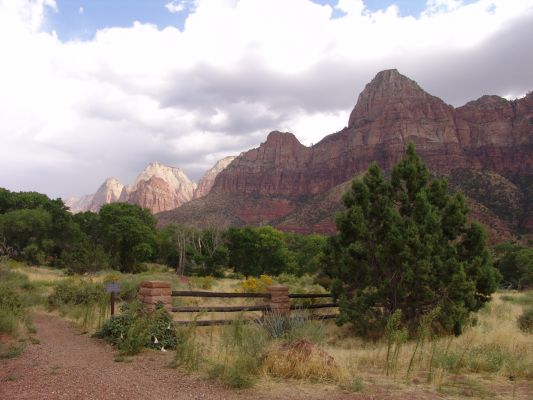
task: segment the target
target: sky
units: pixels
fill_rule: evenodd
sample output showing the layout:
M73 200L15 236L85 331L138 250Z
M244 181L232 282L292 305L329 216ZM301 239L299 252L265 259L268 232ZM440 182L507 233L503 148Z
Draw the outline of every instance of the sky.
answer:
M63 198L94 192L109 175L129 184L151 160L182 168L195 181L218 160L258 146L272 130L291 131L307 146L344 127L362 89L380 70L394 68L418 82L426 91L457 107L488 93L512 99L523 96L533 88L533 0L206 0L0 0L0 186L16 191L36 191Z

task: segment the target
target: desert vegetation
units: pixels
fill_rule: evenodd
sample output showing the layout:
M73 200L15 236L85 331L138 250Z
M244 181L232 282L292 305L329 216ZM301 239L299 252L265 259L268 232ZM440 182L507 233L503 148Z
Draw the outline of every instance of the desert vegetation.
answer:
M110 342L118 349L116 362L144 351L172 352L170 366L240 388L259 382L299 381L334 386L340 390L371 393L375 384L440 392L444 395L490 397L495 393L513 393L524 382L533 381L533 252L526 242L505 243L489 248L481 225L468 220L468 211L460 194L449 193L446 180L432 178L412 147L405 157L386 178L374 164L344 196L345 211L337 216L338 233L330 237L285 233L268 226L201 230L176 224L157 229L153 215L137 206L119 203L103 206L99 213L89 212L71 215L61 202L36 193L14 193L0 189L0 354L2 358L20 356L26 344L35 341L30 315L35 310L56 314L73 321L80 330ZM293 312L288 316L254 313L238 315L232 325L200 328L196 321L217 317L193 312L188 325L175 324L176 317L161 307L150 313L136 298L142 280L165 280L176 290L209 290L229 292L264 292L269 284L286 284L292 293L331 293L340 305L337 320L322 320L308 310ZM118 313L111 318L106 283L119 283ZM197 299L174 298L174 306L200 305ZM236 305L235 299L209 300L201 305Z

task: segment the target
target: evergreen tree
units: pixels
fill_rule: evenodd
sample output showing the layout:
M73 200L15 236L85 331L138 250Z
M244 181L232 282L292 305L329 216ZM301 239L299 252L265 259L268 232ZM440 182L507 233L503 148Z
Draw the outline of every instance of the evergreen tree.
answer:
M449 195L445 179L430 180L428 169L416 154L414 146L409 145L403 160L393 168L390 179L385 178L376 164L371 165L362 180L355 180L343 199L346 210L337 217L338 234L330 238L326 251L327 271L334 280L332 289L340 304L339 324L350 322L361 336L380 335L388 318L398 309L402 311L403 324L412 328L420 321L421 317L437 307L441 310L437 322L442 330L459 333L470 312L478 310L490 297L496 286L498 274L491 264L482 227L478 223L467 224L467 208L461 195Z

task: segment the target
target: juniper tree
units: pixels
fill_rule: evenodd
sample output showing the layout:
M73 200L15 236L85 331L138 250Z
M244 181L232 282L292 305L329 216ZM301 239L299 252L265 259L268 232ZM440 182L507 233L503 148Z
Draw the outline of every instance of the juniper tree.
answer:
M436 321L442 330L459 333L470 312L478 310L488 300L495 289L498 274L492 266L486 246L484 229L477 222L467 223L468 210L461 194L449 194L446 179L430 179L428 169L417 155L413 145L409 145L404 158L392 169L390 179L386 179L376 164L372 164L362 179L353 180L351 189L344 196L345 211L337 216L338 235L330 237L326 252L327 271L334 280L332 289L340 304L339 324L350 322L360 335L380 335L389 317L398 309L402 311L403 325L413 328L425 314L439 306L441 311Z

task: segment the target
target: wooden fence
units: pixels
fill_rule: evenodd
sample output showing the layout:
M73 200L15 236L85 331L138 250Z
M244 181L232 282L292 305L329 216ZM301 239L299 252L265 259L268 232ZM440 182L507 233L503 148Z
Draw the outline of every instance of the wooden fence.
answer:
M302 310L332 308L338 307L337 303L297 304L291 304L291 299L302 299L331 298L331 294L327 293L313 294L289 294L288 287L283 285L272 285L267 288L267 293L238 293L195 291L172 291L170 283L158 281L143 281L139 291L139 299L148 307L153 309L157 303L162 303L168 311L178 313L207 313L256 312L260 311L264 315L270 313L286 316L290 315L291 310ZM256 305L230 306L172 306L172 297L230 298L247 298L264 299L264 304ZM230 324L236 320L230 319L220 319L216 320L181 320L175 322L182 325L191 324L198 326L206 326ZM321 319L327 319L336 318L334 314L309 316L310 318Z

